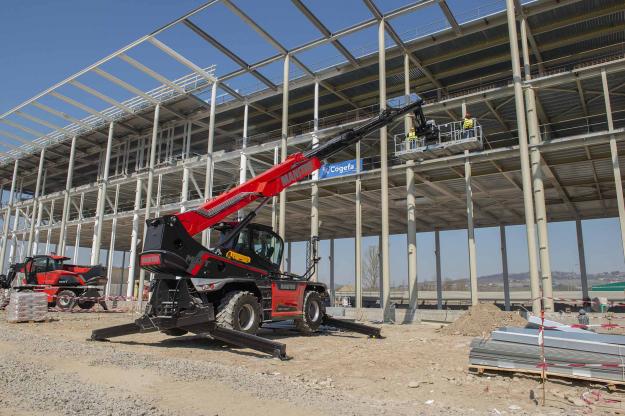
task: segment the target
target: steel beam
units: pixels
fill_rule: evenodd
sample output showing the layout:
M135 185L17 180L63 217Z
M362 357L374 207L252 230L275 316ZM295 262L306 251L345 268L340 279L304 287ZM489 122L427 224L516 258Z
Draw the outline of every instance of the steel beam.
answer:
M251 68L250 64L245 61L239 56L226 47L209 34L188 19L183 20L183 22L187 27L222 53L236 63L243 69L247 70L249 73L268 87L277 92L277 86L261 73L255 69Z
M321 22L315 14L311 12L309 8L307 8L301 0L292 0L292 2L317 29L327 38L331 38L332 34L328 28ZM330 39L330 41L335 48L354 66L358 68L360 66L358 62L354 56L349 51L338 39Z
M524 101L520 68L520 62L515 15L514 10L514 0L506 0L507 10L508 29L510 41L511 57L512 69L513 73L516 114L519 137L519 146L522 177L528 251L530 285L532 300L532 309L535 314L539 313L541 309L541 297L536 254L536 236L532 188L531 169L529 161L529 151L528 147Z
M356 295L355 306L358 310L362 308L362 197L361 193L362 189L362 185L360 177L361 169L360 163L356 163L357 177L355 183L355 213L356 217L355 222L356 227L355 232L355 297ZM361 154L361 142L359 141L356 145L356 160L360 162Z

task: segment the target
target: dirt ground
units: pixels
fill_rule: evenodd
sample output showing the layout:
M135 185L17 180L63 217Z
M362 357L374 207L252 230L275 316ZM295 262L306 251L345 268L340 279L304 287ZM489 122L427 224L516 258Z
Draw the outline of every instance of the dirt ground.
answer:
M383 325L384 339L369 339L363 336L331 331L307 337L287 329L263 330L262 335L285 342L291 361L281 361L250 350L234 348L204 337L190 336L171 338L159 333L128 336L109 342L86 341L92 329L131 321L132 315L125 313L53 313L53 322L13 324L0 321L0 415L282 415L352 415L579 414L602 414L618 412L625 394L609 392L599 385L551 381L547 384L547 407L538 405L541 389L539 379L517 375L472 375L467 371L470 337L441 334L439 325ZM602 400L592 406L586 405L581 398L586 391L600 391Z

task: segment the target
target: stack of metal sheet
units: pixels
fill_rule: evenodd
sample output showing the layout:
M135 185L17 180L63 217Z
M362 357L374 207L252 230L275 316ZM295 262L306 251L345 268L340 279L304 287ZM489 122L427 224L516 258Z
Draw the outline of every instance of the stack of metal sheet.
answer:
M579 378L589 378L625 382L625 336L596 334L588 331L583 333L546 330L544 334L544 355L548 373ZM507 327L493 331L490 339L475 338L471 343L470 358L470 365L475 366L494 367L507 370L516 369L520 371L540 371L542 359L539 341L539 330L532 328L513 328Z
M47 319L48 304L47 301L47 294L40 292L13 292L10 296L10 300L8 305L6 308L7 313L6 316L8 322L18 322L43 321Z

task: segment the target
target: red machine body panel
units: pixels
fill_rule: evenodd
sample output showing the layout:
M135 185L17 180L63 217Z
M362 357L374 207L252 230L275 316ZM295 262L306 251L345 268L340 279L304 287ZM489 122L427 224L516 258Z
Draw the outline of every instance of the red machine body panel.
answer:
M304 293L307 286L307 282L283 281L272 281L272 317L277 318L283 318L298 317L302 315L303 309L303 305Z

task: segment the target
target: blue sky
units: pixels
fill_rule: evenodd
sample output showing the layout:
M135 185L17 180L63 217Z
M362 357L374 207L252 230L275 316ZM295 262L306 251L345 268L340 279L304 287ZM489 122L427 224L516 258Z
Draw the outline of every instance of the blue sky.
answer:
M2 113L55 83L204 2L200 0L141 0L125 1L85 0L33 1L3 0L0 16L0 37L3 41L0 56L0 109ZM234 0L237 4L288 48L320 36L313 26L287 0ZM192 20L246 60L252 62L275 53L274 49L219 3ZM625 270L618 226L616 219L586 221L584 225L588 272ZM235 69L236 65L182 26L158 38L202 66L216 64L220 75ZM370 14L360 0L305 0L306 4L332 32L370 18ZM564 271L579 270L574 223L556 223L549 226L553 269ZM467 273L466 231L451 231L441 233L443 275L448 278L464 277ZM446 26L440 9L433 7L392 21L396 30L405 37L412 37ZM501 271L498 229L477 229L478 271L481 276ZM190 72L146 44L129 54L172 78ZM508 227L508 249L510 272L519 272L528 270L524 227ZM460 22L501 7L503 0L447 0ZM434 278L434 238L432 233L423 233L418 237L419 279ZM353 239L336 241L337 258L336 273L338 282L350 282L353 275ZM391 237L393 282L400 283L406 279L405 235ZM335 49L325 46L299 56L310 67L318 69L342 60ZM345 37L342 41L354 54L370 51L377 46L376 31L373 27L359 34ZM108 71L120 74L145 89L154 88L156 84L117 60L105 66ZM126 94L94 75L84 78L92 85L106 91L115 98L128 98ZM375 0L381 10L388 11L407 4L407 0ZM328 279L328 243L322 241L321 277ZM233 86L245 90L253 88L257 81L247 76L233 82ZM277 81L281 75L281 63L262 69L263 74ZM68 91L97 108L103 108L102 103L90 102L94 97L82 96L74 89ZM295 246L293 264L303 264L301 244ZM62 110L77 116L76 109L61 106ZM377 244L377 238L367 238L364 245Z

